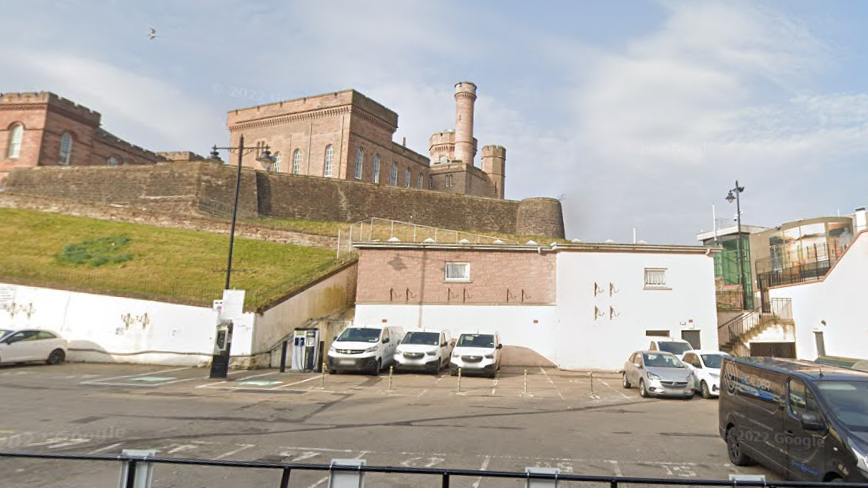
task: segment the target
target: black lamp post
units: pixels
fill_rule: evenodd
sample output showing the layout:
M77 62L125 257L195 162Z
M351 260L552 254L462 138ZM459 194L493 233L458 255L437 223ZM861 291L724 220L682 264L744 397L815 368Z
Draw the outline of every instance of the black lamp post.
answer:
M233 209L231 222L229 246L224 290L230 290L234 245L234 235L236 226L242 168L243 156L252 152L258 152L256 160L262 164L266 171L270 171L275 161L271 155L268 146L244 147L244 136L241 134L238 147L222 147L212 146L211 159L219 159L218 150L227 150L238 154L238 160ZM210 378L227 378L232 328L231 322L226 330L218 330L215 340L215 347L211 365Z
M741 242L742 238L741 233L740 193L744 191L745 187L739 186L737 179L735 183L735 188L729 190L726 200L731 204L735 199L737 207L737 249L739 269L739 273L742 289L743 309L748 309L748 301L747 286L744 267L744 256Z

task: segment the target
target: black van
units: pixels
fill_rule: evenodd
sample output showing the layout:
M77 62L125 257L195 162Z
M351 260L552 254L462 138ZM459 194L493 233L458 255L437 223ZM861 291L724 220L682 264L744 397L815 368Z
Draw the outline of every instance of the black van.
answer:
M726 442L730 461L735 465L742 466L757 462L790 480L823 481L868 482L868 373L805 361L760 357L743 358L725 357L722 365L719 410L719 432Z

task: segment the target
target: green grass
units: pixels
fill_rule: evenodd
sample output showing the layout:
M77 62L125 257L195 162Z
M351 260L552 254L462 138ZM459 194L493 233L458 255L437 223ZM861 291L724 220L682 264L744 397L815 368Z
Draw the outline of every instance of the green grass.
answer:
M3 237L3 251L0 255L0 281L196 304L208 305L223 294L229 235L162 228L154 226L116 222L23 210L0 209L0 233ZM232 287L248 290L247 309L259 308L335 268L334 251L322 249L235 238ZM104 249L107 242L123 243L121 257ZM95 252L97 262L103 261L102 266L95 266L80 255Z
M346 232L349 228L349 223L325 221L313 221L290 219L266 218L255 218L253 219L240 219L244 222L253 225L283 230L334 237L338 236L338 231Z

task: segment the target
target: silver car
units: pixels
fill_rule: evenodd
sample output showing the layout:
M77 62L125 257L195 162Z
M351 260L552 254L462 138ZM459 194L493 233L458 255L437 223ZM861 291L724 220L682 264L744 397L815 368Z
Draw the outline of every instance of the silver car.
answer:
M694 396L692 372L674 354L660 351L638 351L633 354L625 364L622 379L623 388L629 388L635 385L639 387L641 397L660 396L680 397L686 399L690 399Z

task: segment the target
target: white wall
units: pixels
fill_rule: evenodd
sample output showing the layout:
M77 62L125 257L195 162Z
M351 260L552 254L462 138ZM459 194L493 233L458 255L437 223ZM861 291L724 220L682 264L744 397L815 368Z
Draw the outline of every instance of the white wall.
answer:
M495 330L499 332L504 346L520 346L530 349L556 364L556 346L554 340L554 333L556 329L556 306L489 305L419 305L359 304L356 308L354 323L371 325L382 324L384 319L388 325L402 326L407 331L418 328L447 329L455 338L464 331L487 330Z
M0 308L0 328L37 328L54 330L70 341L69 361L144 363L172 365L205 365L210 361L213 350L217 313L208 308L142 300L5 284L0 284L0 294L13 301ZM249 355L253 328L253 314L245 314L240 320L235 320L231 355Z
M559 325L556 335L558 364L564 369L585 369L620 370L631 353L650 346L644 331L654 329L670 330L672 336L681 339L681 330L701 330L701 346L705 349L718 349L716 301L714 283L713 257L702 254L646 253L559 252L557 258L557 293ZM665 268L667 290L644 290L644 268ZM594 297L595 283L604 290ZM605 315L595 318L595 306ZM609 289L611 283L616 292L610 296ZM614 308L615 314L610 318L610 307Z
M796 352L799 359L816 360L817 354L814 330L822 330L824 334L826 355L868 358L868 312L863 301L868 294L868 233L863 232L858 235L843 256L823 281L779 287L770 290L771 298L791 298L796 332ZM826 326L821 325L821 321L826 321Z

